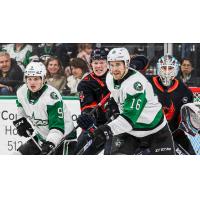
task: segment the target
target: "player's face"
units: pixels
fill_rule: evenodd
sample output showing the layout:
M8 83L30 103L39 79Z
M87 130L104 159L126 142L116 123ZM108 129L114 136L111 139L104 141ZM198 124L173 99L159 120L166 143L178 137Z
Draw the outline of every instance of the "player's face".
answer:
M109 64L110 71L113 76L113 77L115 80L119 80L122 79L126 72L126 68L124 62L122 61L110 61Z
M104 75L107 71L107 61L105 60L93 60L91 64L93 71L97 77L98 75L99 77Z
M72 72L72 75L76 78L77 78L81 79L83 75L83 72L81 68L77 68L72 66L71 68Z
M29 90L32 92L36 92L42 88L43 84L42 78L38 76L30 76L26 78L27 85Z
M57 60L53 60L49 62L47 68L50 74L56 74L59 70L60 67L58 61Z
M170 74L174 69L174 67L170 66L162 66L162 69L165 74Z

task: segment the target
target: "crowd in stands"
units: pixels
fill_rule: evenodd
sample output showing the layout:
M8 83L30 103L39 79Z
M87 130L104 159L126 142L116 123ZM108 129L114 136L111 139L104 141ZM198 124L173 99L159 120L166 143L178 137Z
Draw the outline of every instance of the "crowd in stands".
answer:
M92 50L96 47L95 44L87 43L76 44L54 43L47 43L35 44L37 43L30 44L17 43L13 44L0 44L0 95L15 95L18 87L24 83L23 77L24 71L28 63L35 61L39 61L43 62L46 66L47 70L47 82L51 85L58 89L62 95L77 95L77 87L79 82L92 70L90 64L90 57ZM184 58L180 61L181 65L178 77L188 86L200 86L200 77L195 77L194 70L190 58ZM144 56L139 57L136 55L132 55L132 58L137 57L133 64L140 66L146 66L146 74L152 74L151 69L153 69L148 59ZM155 71L153 74L155 75Z

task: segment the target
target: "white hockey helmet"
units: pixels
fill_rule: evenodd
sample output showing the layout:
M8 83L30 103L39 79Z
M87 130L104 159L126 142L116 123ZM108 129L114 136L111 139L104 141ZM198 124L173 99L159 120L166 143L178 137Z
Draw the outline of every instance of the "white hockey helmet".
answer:
M44 83L45 78L47 73L46 68L44 64L40 62L32 62L30 63L26 66L26 68L24 73L24 77L26 80L26 77L31 76L38 76L42 78L42 79Z
M128 50L125 48L113 48L108 54L107 58L108 64L111 61L124 61L125 66L128 68L130 63L130 56Z
M158 60L157 65L157 72L160 77L162 82L164 86L170 86L172 81L178 74L180 64L179 64L178 60L174 57L168 54L163 56ZM165 66L165 70L164 68Z

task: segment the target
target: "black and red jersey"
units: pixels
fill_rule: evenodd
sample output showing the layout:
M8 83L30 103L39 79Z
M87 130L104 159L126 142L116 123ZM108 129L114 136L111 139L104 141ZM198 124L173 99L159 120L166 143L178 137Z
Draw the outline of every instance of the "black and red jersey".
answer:
M152 84L155 94L157 94L159 100L162 105L163 111L167 119L170 128L172 132L178 128L180 121L180 110L183 104L193 102L193 94L187 86L181 81L177 79L174 79L172 85L169 87L164 87L160 80L159 76L155 76L153 77L148 77L148 79Z
M81 81L78 86L77 89L79 93L81 108L81 112L89 112L106 96L109 92L108 90L105 82L107 73L100 77L98 77L92 72L89 74L82 80ZM97 122L97 126L104 124L107 122L104 106L103 106L99 108L98 108L95 114L96 122Z

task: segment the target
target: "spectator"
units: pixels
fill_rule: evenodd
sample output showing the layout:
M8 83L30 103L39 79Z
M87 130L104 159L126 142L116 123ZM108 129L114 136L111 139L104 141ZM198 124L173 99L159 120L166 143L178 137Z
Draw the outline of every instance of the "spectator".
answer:
M70 89L70 93L76 95L77 93L77 87L79 83L88 73L89 72L87 64L83 59L79 58L75 58L71 60L70 65L71 67L72 75L67 78L67 85Z
M34 48L33 53L32 60L39 60L43 62L46 65L47 60L51 57L54 56L54 57L57 56L61 63L61 66L66 67L68 65L70 57L69 54L68 50L66 46L66 45L54 43L44 43L40 44Z
M195 76L195 74L194 69L192 65L192 61L188 58L183 58L181 61L181 69L178 76L183 82L184 83L188 86L191 87L191 86L195 87L200 86L200 82L199 78Z
M11 95L15 94L17 89L23 82L23 73L20 67L18 66L16 61L10 58L10 57L9 53L5 52L0 52L0 95Z
M10 57L16 60L18 64L22 70L23 72L25 69L26 65L30 62L30 58L32 55L32 46L28 44L21 43L17 43L15 44L8 44L3 46L2 50L4 50L9 53Z
M88 66L90 66L90 59L92 51L92 44L90 43L81 43L83 44L79 44L79 52L77 56L79 58L81 58L87 62Z
M47 83L52 86L56 88L59 92L62 92L63 89L66 84L66 77L64 75L63 68L62 68L60 60L56 57L50 57L47 61L47 65L46 63L47 69Z

